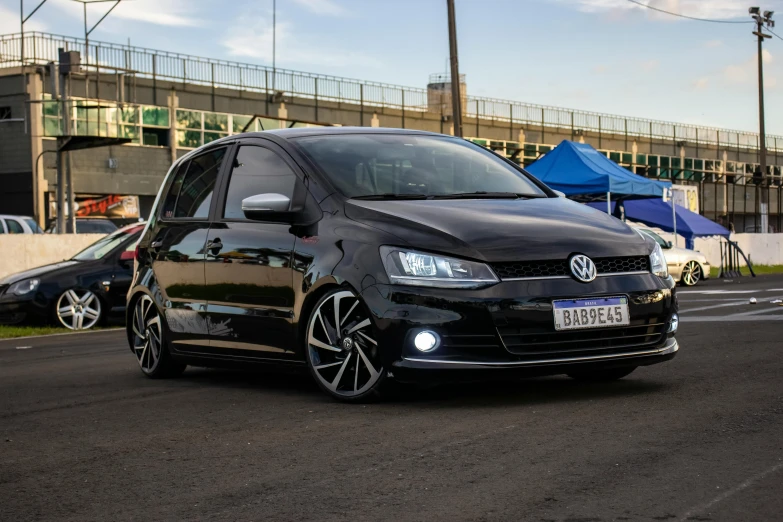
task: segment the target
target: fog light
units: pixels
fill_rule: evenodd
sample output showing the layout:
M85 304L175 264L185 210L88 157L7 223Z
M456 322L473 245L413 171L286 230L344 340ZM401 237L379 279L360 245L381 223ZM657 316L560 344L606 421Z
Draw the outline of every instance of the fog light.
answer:
M414 343L415 346L419 351L426 352L430 351L434 349L439 345L440 341L439 335L434 332L430 331L422 331L415 336Z
M672 315L667 333L676 333L678 328L679 318L677 312Z

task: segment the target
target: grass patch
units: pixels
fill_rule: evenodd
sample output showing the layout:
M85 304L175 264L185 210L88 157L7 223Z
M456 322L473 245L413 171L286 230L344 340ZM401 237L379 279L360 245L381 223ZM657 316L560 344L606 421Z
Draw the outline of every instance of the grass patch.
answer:
M46 335L61 333L66 333L72 331L62 327L46 326L12 326L0 325L0 339L6 339L20 337Z
M783 265L753 265L753 268L756 275L775 274L783 274ZM719 276L719 267L711 267L710 274L711 279ZM741 267L740 270L741 274L745 276L750 276L750 270L746 267Z

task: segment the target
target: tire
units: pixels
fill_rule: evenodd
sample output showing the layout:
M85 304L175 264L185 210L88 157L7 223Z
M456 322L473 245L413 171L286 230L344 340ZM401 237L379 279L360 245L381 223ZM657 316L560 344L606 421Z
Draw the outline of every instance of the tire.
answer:
M75 288L67 290L60 295L55 305L54 314L57 321L61 325L72 330L86 330L102 323L104 317L103 308L100 298L90 290Z
M695 286L702 278L702 266L696 261L689 261L684 265L680 280L684 286Z
M387 372L381 363L376 330L365 305L350 289L334 289L321 297L307 319L304 346L307 364L311 374L321 389L335 399L348 402L363 402L380 398Z
M637 367L625 367L623 368L618 368L603 370L569 373L568 376L576 380L591 382L608 382L621 379L632 373Z
M145 294L134 302L134 312L130 323L127 327L129 341L133 352L136 356L142 372L146 376L154 379L180 376L185 369L186 365L172 358L165 338L166 334L165 320L159 312L157 307L151 298Z

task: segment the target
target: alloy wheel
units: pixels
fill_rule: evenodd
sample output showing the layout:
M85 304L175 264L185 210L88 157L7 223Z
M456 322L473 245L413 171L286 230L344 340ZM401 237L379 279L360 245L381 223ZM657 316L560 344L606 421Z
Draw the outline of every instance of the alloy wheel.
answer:
M371 320L357 297L350 291L338 291L322 300L310 317L307 333L308 360L314 374L322 386L334 395L343 398L357 397L371 390L381 377L383 370L379 355L378 343L374 337Z
M100 300L95 294L88 290L70 289L63 293L58 300L57 305L57 317L61 324L67 328L74 330L80 330L92 328L99 320L101 316L101 305Z
M150 373L156 369L161 358L163 342L163 329L161 325L161 319L156 307L149 296L144 295L136 303L132 320L133 342L133 349L143 372Z
M692 286L696 284L701 280L702 270L699 264L695 261L690 261L684 266L681 278L685 285Z

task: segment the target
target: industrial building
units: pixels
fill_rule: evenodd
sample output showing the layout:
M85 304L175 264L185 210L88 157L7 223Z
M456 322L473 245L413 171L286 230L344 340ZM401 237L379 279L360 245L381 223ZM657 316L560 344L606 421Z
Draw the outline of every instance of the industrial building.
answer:
M108 215L116 218L146 216L170 163L180 155L214 139L248 130L306 126L337 125L397 127L451 133L450 77L433 75L426 90L217 60L122 45L90 41L41 33L24 33L24 46L19 33L0 37L0 212L33 215L43 226L55 215L57 183L55 153L58 135L92 138L97 148L67 152L64 166L79 215ZM767 190L770 229L781 231L781 169L783 165L783 136L766 136L769 166L764 176L758 169L759 137L754 133L578 111L468 95L469 87L463 84L464 136L525 166L566 139L589 143L613 160L639 175L670 180L686 188L687 206L720 223L733 224L737 232L759 230L764 194Z

